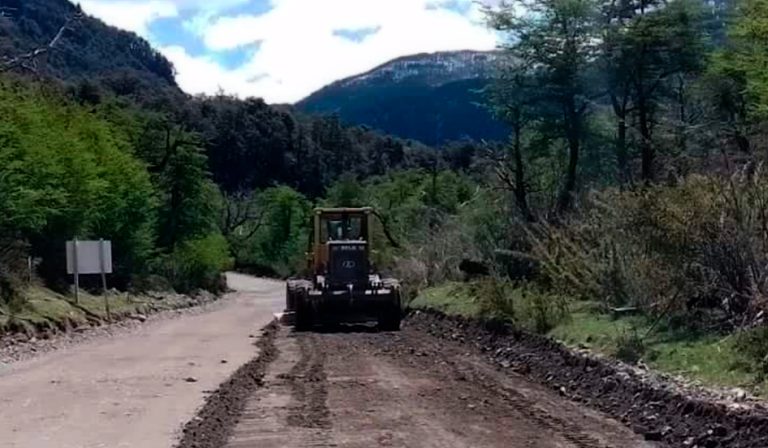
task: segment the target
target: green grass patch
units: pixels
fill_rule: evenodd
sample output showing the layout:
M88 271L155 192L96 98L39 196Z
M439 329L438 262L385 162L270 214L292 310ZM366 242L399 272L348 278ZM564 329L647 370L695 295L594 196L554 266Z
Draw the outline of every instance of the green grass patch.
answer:
M467 284L454 282L450 282L440 286L426 289L421 292L409 305L409 308L418 310L433 309L449 315L468 317L479 317L482 313L482 307L471 289Z
M412 309L433 309L449 315L477 318L487 318L513 320L519 327L538 332L545 332L559 323L567 316L567 304L561 297L552 295L535 288L523 286L517 286L507 282L496 282L491 279L484 279L467 283L451 282L436 287L425 289L408 305Z
M69 327L74 327L94 321L105 321L108 317L104 296L95 296L84 292L80 292L78 304L74 302L74 298L65 296L48 289L38 286L30 286L22 292L21 300L13 309L5 308L0 314L0 333L15 329L24 328L31 333L41 330L59 330ZM112 295L107 296L109 303L110 317L119 318L145 310L148 304L148 299L130 296L126 294Z
M651 368L664 373L681 376L704 386L721 387L739 387L759 396L768 397L768 381L758 381L758 377L737 347L735 336L690 333L683 330L676 330L660 325L653 327L653 322L643 315L633 315L616 317L602 312L596 304L585 302L571 304L569 317L561 321L547 335L570 346L586 348L610 357L625 356L627 351L643 360ZM408 306L412 309L432 309L451 315L470 317L484 317L489 313L478 296L478 285L452 282L424 290ZM526 294L514 290L510 295L511 300L518 302L517 313L523 321L520 325L529 328L525 321Z
M614 317L600 312L593 305L581 303L574 307L571 318L551 331L548 335L571 346L585 347L608 356L616 356L618 349L617 341L621 341L623 335L632 334L639 335L644 345L643 361L653 369L669 374L678 375L705 386L728 387L739 387L761 396L768 396L768 383L758 382L757 377L736 347L736 342L734 336L714 335L701 335L672 330L661 326L649 332L652 323L643 316Z

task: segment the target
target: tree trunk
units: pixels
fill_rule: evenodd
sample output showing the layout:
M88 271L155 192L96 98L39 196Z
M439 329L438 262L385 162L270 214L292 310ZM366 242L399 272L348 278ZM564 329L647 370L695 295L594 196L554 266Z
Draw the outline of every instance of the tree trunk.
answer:
M627 127L625 115L619 117L617 128L617 161L620 180L621 184L628 184L631 180L631 176L629 164L629 157L627 145Z
M678 108L678 120L679 122L677 131L678 133L678 150L682 153L686 153L688 141L687 136L687 122L686 97L686 92L685 77L682 75L678 75L678 90L677 94Z
M577 174L580 146L581 129L580 128L579 115L571 101L570 107L566 112L566 120L567 136L569 151L569 158L567 170L565 174L565 181L564 186L558 201L557 213L565 213L571 209L573 202L573 197L576 187Z
M654 167L655 151L652 142L652 133L650 125L649 113L646 101L642 98L637 105L639 125L641 137L640 147L641 151L641 164L642 162L641 174L643 181L647 183L653 182L654 178Z
M616 92L611 92L610 96L613 112L617 119L616 144L616 149L617 167L620 184L624 185L631 182L631 170L629 156L629 150L627 142L627 137L628 95L626 86L625 85L621 99Z
M514 128L515 138L513 146L513 153L515 182L514 191L515 198L517 205L525 220L529 222L534 222L535 218L530 209L527 196L528 192L525 176L525 169L522 154L521 131L522 126L518 122ZM517 121L519 122L519 117Z

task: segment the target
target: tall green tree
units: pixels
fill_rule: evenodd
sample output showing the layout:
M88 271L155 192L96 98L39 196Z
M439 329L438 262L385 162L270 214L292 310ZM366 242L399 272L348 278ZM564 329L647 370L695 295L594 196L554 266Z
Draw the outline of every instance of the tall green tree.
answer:
M631 113L635 116L641 159L641 178L646 181L652 181L655 176L656 147L654 143L654 131L661 103L666 99L669 92L669 82L677 75L690 75L701 71L705 53L701 4L692 1L682 0L668 3L656 0L631 0L604 4L602 10L602 49L600 53L601 69L606 79L607 90L617 122L617 159L622 179L629 179L627 136L627 121Z
M121 130L92 112L64 101L53 92L41 87L31 87L8 81L0 81L0 176L0 243L18 241L27 243L30 255L41 258L40 272L49 283L58 284L63 278L64 241L74 238L103 238L113 240L117 281L122 283L143 268L153 249L156 219L156 196L145 166L131 154L130 142ZM0 265L10 261L0 258Z
M135 138L136 153L147 163L148 169L159 192L159 212L158 243L161 248L172 249L178 244L184 241L205 236L216 230L220 203L218 190L210 179L206 156L198 137L189 131L182 125L163 115L145 114L141 118L134 131L138 134Z
M738 150L745 153L752 152L754 137L761 121L768 117L768 78L765 68L768 63L768 1L760 0L742 0L737 3L728 30L725 45L714 53L705 78L708 96L715 111L714 122L722 131L727 140L733 142Z
M739 3L737 10L737 16L733 21L729 35L728 54L723 62L727 63L731 68L730 72L742 82L743 92L747 99L750 113L757 117L764 118L768 117L768 72L766 68L768 64L768 0L744 0Z
M511 191L516 205L525 220L532 222L536 219L530 204L529 195L531 189L524 145L525 134L530 130L537 118L535 84L530 72L530 67L518 64L513 62L504 67L498 77L489 89L489 96L495 115L508 124L512 132L511 141L507 145L508 151L500 157L494 158L496 176L506 189Z
M518 0L511 2L503 2L499 7L487 10L488 22L493 29L508 34L507 42L504 46L509 59L529 69L537 81L538 102L547 113L542 117L551 122L553 128L566 143L568 155L561 190L557 204L557 210L562 213L571 208L577 186L579 163L586 131L585 125L592 101L594 83L590 82L591 65L596 53L598 41L596 31L597 4L592 0Z

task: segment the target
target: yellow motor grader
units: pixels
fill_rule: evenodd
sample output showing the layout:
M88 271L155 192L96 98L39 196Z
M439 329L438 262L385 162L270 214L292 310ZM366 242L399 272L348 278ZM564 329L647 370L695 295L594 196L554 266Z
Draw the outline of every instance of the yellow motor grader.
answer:
M310 330L317 325L377 321L379 329L385 331L397 331L400 327L402 313L399 282L394 279L380 277L371 260L371 237L374 213L373 208L317 208L313 214L307 274L304 278L294 278L287 281L286 315L294 324L296 330L303 331Z

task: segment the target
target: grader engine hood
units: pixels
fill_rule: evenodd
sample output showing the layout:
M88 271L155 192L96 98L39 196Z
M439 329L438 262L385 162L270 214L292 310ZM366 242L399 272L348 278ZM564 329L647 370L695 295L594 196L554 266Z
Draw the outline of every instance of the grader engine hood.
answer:
M370 268L368 258L367 242L363 241L331 241L327 243L328 245L328 274L326 280L335 285L345 285L352 284L356 286L363 285L367 283Z

